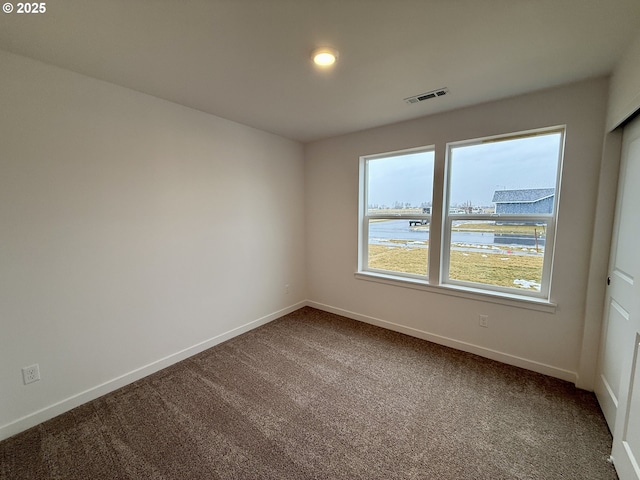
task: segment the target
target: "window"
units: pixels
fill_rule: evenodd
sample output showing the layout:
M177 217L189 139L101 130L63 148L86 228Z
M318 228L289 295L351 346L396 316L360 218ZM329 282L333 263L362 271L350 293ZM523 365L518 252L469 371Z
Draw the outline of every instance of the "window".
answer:
M428 272L429 225L431 217L434 162L434 152L432 148L426 148L368 157L362 160L362 170L365 187L363 192L365 196L362 229L361 234L365 240L362 244L361 255L361 264L366 271L390 273L410 277L427 278Z
M550 290L554 235L556 223L564 136L564 128L555 128L447 144L442 179L434 185L435 157L433 148L362 157L361 164L360 272L382 275L450 288L548 299ZM433 198L433 191L442 192L441 198ZM430 229L437 237L429 238Z

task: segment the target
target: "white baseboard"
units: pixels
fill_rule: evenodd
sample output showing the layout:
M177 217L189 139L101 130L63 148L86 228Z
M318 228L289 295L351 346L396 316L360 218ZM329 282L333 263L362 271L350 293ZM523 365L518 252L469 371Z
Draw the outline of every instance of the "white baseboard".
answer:
M306 301L307 305L314 308L394 331L418 338L430 341L437 344L474 354L510 365L522 368L576 384L577 380L577 373L534 361L480 346L442 336L391 322L312 301Z
M250 322L163 358L118 377L79 393L0 427L0 440L3 440L77 407L145 377L234 337L240 335L303 307L308 306L397 332L463 351L574 383L577 383L577 373L461 341L438 335L373 317L361 314L313 301L302 301L283 309Z
M307 302L303 301L255 320L170 355L77 394L25 416L5 425L0 427L0 440L3 440L57 416L83 404L98 398L117 389L134 382L185 359L232 338L249 331L305 306Z

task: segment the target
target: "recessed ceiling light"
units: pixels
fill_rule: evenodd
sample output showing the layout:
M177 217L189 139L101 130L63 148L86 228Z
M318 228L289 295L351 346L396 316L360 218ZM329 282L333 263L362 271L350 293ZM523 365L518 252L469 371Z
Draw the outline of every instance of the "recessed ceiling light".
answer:
M336 62L338 55L337 50L327 47L324 47L316 49L312 52L312 58L315 64L322 67L327 67L332 65Z

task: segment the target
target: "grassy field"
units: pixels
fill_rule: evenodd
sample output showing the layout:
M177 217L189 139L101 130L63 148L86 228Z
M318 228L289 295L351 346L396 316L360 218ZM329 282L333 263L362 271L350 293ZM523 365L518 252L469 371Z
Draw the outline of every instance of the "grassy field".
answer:
M522 288L522 285L513 282L517 280L523 280L540 284L542 276L543 255L495 254L484 254L480 252L467 252L452 250L451 255L449 278L459 280L515 288Z
M479 223L465 223L455 224L452 226L452 230L457 231L467 231L480 232L484 231L493 233L508 234L531 235L537 235L537 238L544 237L545 230L544 226L521 225L495 225L492 223Z
M459 244L453 244L450 259L449 278L457 280L513 288L527 288L538 289L541 282L544 250L543 246L518 247L500 246L489 244L484 246ZM369 244L369 267L378 269L420 275L427 275L428 255L428 245L412 246L405 240L387 240L392 244L397 243L397 246ZM453 231L482 232L543 238L546 232L544 227L528 225L497 225L489 221L479 221L477 222L463 222L453 225ZM421 225L411 229L428 231L430 225Z
M526 288L532 282L538 285L541 281L543 258L543 254L531 255L525 255L514 253L492 253L488 251L470 251L453 249L451 253L450 272L450 279L514 288ZM369 245L369 266L373 268L422 275L427 275L428 253L428 248L421 248L393 247L377 245ZM513 281L526 280L521 284Z
M369 267L379 269L421 275L427 275L428 255L428 248L416 248L392 247L377 245L369 245Z
M452 224L452 231L465 232L485 232L503 234L510 234L536 236L539 238L544 238L545 234L545 226L517 225L495 225L492 223L468 223L462 222L457 224ZM429 230L429 224L410 227L414 230L425 231ZM379 221L388 221L386 220L376 220Z

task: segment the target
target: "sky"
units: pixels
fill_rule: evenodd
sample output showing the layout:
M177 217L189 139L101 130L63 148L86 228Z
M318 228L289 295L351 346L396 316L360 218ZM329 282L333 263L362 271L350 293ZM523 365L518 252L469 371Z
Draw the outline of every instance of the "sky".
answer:
M556 182L561 135L560 133L542 135L497 142L490 142L468 145L461 144L452 146L450 158L450 206L456 206L470 202L474 206L491 206L494 190L536 188L554 188ZM369 205L386 205L391 207L397 202L418 206L432 201L434 151L427 151L371 160L369 162Z

